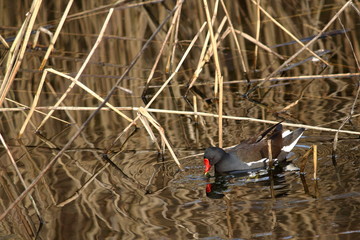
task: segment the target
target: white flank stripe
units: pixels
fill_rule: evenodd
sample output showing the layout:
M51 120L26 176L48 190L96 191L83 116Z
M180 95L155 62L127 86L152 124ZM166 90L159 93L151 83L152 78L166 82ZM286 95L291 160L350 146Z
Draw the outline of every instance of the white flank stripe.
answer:
M269 162L269 159L267 158L263 158L257 161L246 163L249 167L250 167L255 164L265 162L265 163ZM278 160L277 159L273 159L274 162Z

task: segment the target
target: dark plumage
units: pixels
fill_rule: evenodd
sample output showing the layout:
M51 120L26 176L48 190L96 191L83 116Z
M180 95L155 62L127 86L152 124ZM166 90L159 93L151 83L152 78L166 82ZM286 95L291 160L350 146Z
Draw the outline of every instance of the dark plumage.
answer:
M251 138L230 149L226 150L216 147L210 147L205 150L204 158L205 174L208 174L212 166L214 166L216 174L225 174L237 171L248 171L266 167L268 160L268 145L267 140L271 139L272 153L272 159L279 162L286 160L286 157L296 144L302 135L305 129L303 127L291 132L289 131L282 132L283 128L280 122L279 124L274 125L256 137Z

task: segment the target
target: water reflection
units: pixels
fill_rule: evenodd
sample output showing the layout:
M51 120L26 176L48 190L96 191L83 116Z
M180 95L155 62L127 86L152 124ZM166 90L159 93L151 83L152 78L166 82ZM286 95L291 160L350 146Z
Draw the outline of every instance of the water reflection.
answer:
M214 176L214 182L206 184L206 194L208 198L218 199L222 198L226 195L231 198L231 195L239 189L248 184L255 184L259 187L264 189L268 188L269 192L269 196L264 198L277 198L282 197L287 195L288 189L288 185L286 181L285 169L281 166L277 166L271 170L262 170L258 172L244 172L233 175L225 176ZM241 196L236 195L241 198Z
M125 144L125 138L111 145L129 123L110 111L102 111L90 123L69 149L47 173L32 192L44 220L39 239L229 239L233 238L254 239L360 239L360 162L359 139L340 134L336 167L332 165L331 154L333 134L316 131L307 131L302 145L319 144L319 180L315 183L312 178L312 165L308 163L303 176L293 172L266 172L254 177L248 175L203 179L202 159L194 157L180 160L187 170L181 173L167 152L161 158L143 125ZM224 114L262 119L280 120L277 112L295 101L300 101L280 117L292 122L338 128L342 119L349 113L354 102L358 81L356 77L340 78L336 77L300 80L279 80L266 83L254 93L252 102L243 97L248 85L233 80L244 80L239 54L230 35L219 44L219 59L225 83ZM141 48L143 43L174 6L175 1L142 1L146 6L116 9L101 43L79 80L100 95L105 96ZM56 111L55 115L72 125L52 119L46 123L39 134L34 134L34 129L44 117L38 113L34 115L23 137L22 146L15 140L29 111L0 112L0 129L27 184L31 182L67 142L89 115L90 111ZM66 21L46 66L74 75L78 72L99 33L108 8L114 1L76 1L70 12L76 17ZM154 118L160 123L179 158L202 153L206 147L217 145L218 119L210 117L201 117L197 124L193 116L182 116L165 113L153 113ZM299 38L305 38L317 33L344 1L321 1L321 5L306 1L260 1L266 9ZM155 71L148 94L152 96L180 60L188 44L205 20L202 1L184 1L177 36L173 35ZM14 101L28 106L32 105L41 74L38 70L50 41L47 36L40 35L40 41L35 49L27 49L3 108L20 108ZM323 74L358 72L350 43L359 47L358 20L352 8L343 17L347 35L328 36L316 42L312 49L328 49L331 53L328 60L332 66L324 70ZM129 92L119 91L110 101L113 105L121 107L143 106L141 95L170 23L162 30L121 86ZM190 105L182 98L186 85L194 72L206 36L204 32L170 85L165 89L151 106L158 109L190 110ZM0 238L33 239L39 222L29 199L25 198L1 223ZM190 103L197 102L198 111L216 113L218 107L214 92L214 66L211 59L204 67L195 86L200 90L188 91ZM263 50L256 51L253 43L239 37L241 47L251 79L266 77L283 62ZM1 212L24 190L5 150L0 148L0 186ZM31 1L5 1L2 22L1 36L8 40L17 34L31 5ZM256 36L257 8L249 1L225 1L235 28ZM224 146L230 146L266 127L262 124L253 122L226 120L224 124ZM66 90L70 82L57 76L48 75L45 86L39 97L39 106L51 106ZM67 1L44 1L35 20L37 25L57 25ZM291 42L291 38L267 19L261 17L260 41L269 46ZM319 66L309 61L304 63L311 55L303 53L294 60L295 66L282 74L293 77L319 73ZM68 107L96 107L100 102L76 86L63 102ZM276 52L286 59L300 48L298 44L282 45ZM4 75L9 50L1 47L0 72ZM101 157L107 150L112 161L126 173L127 179L118 169L107 164ZM359 118L354 117L343 129L358 130L360 125ZM214 27L218 27L224 14L222 9L214 20ZM136 111L126 111L127 117L136 117ZM299 147L296 151L299 155L305 151ZM332 29L342 29L337 22ZM212 9L216 1L208 1ZM105 6L105 11L90 12L94 9L101 10ZM20 14L13 14L13 9L17 9ZM127 4L135 1L121 1Z

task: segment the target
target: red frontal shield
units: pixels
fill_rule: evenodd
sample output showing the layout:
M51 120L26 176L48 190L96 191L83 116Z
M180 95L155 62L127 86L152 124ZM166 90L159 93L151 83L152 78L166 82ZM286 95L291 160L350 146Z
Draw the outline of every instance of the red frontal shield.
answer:
M206 174L210 171L211 167L210 161L206 158L204 158L205 171L204 174Z

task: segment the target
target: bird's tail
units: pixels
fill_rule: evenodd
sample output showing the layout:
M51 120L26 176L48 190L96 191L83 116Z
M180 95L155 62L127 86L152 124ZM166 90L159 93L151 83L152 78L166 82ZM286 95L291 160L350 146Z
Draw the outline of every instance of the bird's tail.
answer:
M304 128L300 128L293 131L290 131L288 130L282 133L283 141L283 146L281 150L281 152L278 157L278 161L282 161L285 160L289 152L291 152L299 140L301 136L302 136L305 129Z

